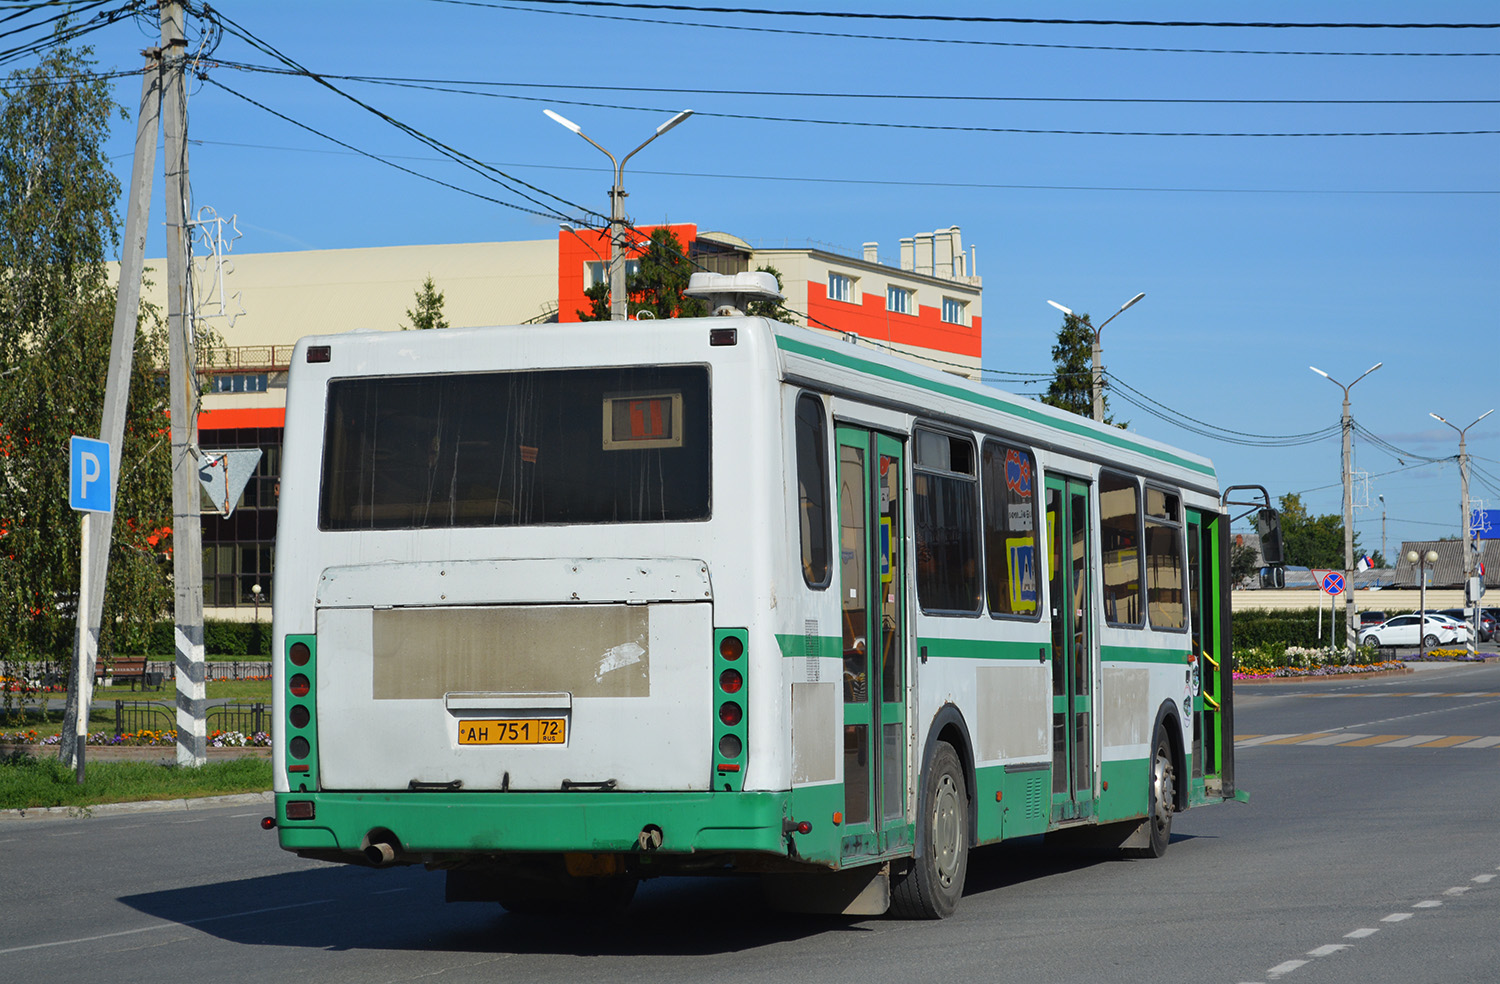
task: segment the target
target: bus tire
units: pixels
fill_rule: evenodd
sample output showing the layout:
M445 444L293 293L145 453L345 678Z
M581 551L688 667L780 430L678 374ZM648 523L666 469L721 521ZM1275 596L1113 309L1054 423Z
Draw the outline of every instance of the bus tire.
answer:
M1127 849L1127 856L1142 858L1159 858L1165 853L1170 842L1172 821L1176 800L1176 772L1170 739L1165 729L1159 725L1156 730L1148 776L1148 795L1146 825L1148 837L1146 846Z
M918 825L922 839L919 855L910 859L907 869L893 880L890 913L897 918L916 919L940 919L953 913L962 895L967 868L969 841L969 807L964 768L956 751L945 741L936 746L922 783L921 809L923 822Z

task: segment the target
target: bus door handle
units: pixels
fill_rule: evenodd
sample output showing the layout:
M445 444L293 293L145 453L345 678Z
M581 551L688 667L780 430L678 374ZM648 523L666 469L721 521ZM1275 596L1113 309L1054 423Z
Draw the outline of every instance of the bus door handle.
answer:
M1044 664L1047 660L1047 656L1048 652L1047 647L1039 647L1039 662Z

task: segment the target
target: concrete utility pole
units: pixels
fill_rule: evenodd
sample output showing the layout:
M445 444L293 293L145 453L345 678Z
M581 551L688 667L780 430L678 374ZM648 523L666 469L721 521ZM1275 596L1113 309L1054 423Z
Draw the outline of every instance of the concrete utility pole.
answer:
M130 193L127 204L117 300L106 389L99 437L110 444L110 488L117 491L136 331L160 117L161 81L159 50L146 50ZM102 618L102 608L114 514L109 513L83 512L83 536L90 541L86 569L81 571L80 602L76 616L80 621L80 644L75 647L74 659L81 664L83 686L70 687L60 748L60 760L83 775L83 747L76 738L87 733L87 691L92 681ZM77 717L83 707L82 723Z
M610 191L611 204L610 221L611 251L609 273L611 304L611 321L625 321L628 316L628 298L626 284L624 247L625 243L625 218L623 200L626 194L623 188L623 169L628 160L653 141L692 115L692 110L682 111L656 128L655 133L620 160L583 132L578 124L574 123L551 110L544 110L545 115L584 139L607 156L614 166L614 182Z
M1479 598L1470 598L1470 585L1477 568L1471 527L1469 496L1469 467L1466 449L1466 431L1495 411L1491 409L1462 429L1435 413L1428 414L1459 433L1459 459L1461 482L1461 533L1463 544L1463 554L1466 603L1473 606L1471 632L1467 646L1468 655L1475 656L1478 639L1480 620Z
M200 487L197 475L197 413L199 398L192 320L191 273L189 262L189 195L185 81L186 43L183 33L183 4L168 0L160 8L164 73L163 110L166 192L168 318L171 402L172 514L173 571L175 592L175 678L177 690L177 764L199 766L206 762L206 701L203 623Z
M1136 295L1126 302L1113 314L1097 327L1092 327L1091 368L1092 390L1092 420L1103 423L1104 417L1102 350L1101 338L1103 328L1116 317L1145 297L1143 292ZM1048 304L1070 316L1074 316L1074 312L1054 301L1048 300Z
M1353 595L1353 509L1352 486L1352 419L1350 415L1349 390L1361 380L1382 366L1384 362L1378 362L1346 387L1318 368L1310 366L1311 370L1343 389L1342 420L1342 473L1344 504L1344 581L1346 605L1346 635L1347 653L1351 663L1356 653L1358 629L1356 610Z

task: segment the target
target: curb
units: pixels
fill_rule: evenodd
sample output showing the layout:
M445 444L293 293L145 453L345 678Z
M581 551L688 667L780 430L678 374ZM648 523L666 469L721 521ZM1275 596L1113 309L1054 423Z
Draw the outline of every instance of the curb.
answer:
M235 794L184 799L139 801L122 803L99 804L90 806L66 806L0 810L0 823L8 821L84 819L96 817L145 813L186 812L230 806L269 804L274 803L274 795L269 791L258 793Z

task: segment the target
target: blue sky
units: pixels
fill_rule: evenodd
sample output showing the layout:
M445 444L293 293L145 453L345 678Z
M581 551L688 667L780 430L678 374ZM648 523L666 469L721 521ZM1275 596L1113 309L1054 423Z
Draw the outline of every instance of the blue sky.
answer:
M573 204L543 199L566 214L607 209L605 158L541 114L552 107L617 154L631 149L678 108L698 113L629 162L628 209L635 222L688 221L766 245L814 240L854 253L869 240L894 257L899 237L959 224L984 278L984 366L1004 389L1035 392L1025 374L1046 373L1060 318L1048 298L1102 320L1138 291L1147 297L1104 330L1104 363L1117 379L1169 411L1213 426L1205 437L1114 397L1111 410L1134 430L1213 457L1224 484L1263 483L1274 495L1300 491L1314 513L1340 513L1339 389L1307 369L1314 364L1347 383L1379 360L1385 365L1352 389L1358 486L1356 527L1365 550L1381 548L1380 494L1386 498L1388 557L1402 540L1458 534L1459 480L1456 457L1458 435L1427 415L1431 410L1462 426L1500 403L1500 174L1500 101L1500 85L1499 31L990 24L772 16L553 4L224 0L213 5L246 32L316 73L510 83L486 96L338 81L338 87L414 128ZM240 252L553 237L558 220L486 202L359 156L237 98L229 89L359 149L472 191L533 207L312 81L221 65L193 84L189 102L193 204L239 215ZM1091 3L888 3L881 0L824 0L783 9L1095 19L1422 23L1500 22L1494 4L1453 2ZM1500 413L1469 431L1474 497L1500 509ZM102 67L135 68L155 29L127 19L88 36ZM274 59L227 29L212 54L224 62L270 67ZM1098 131L1167 133L1492 132L1425 136L1126 136ZM1224 430L1270 439L1330 429L1330 436L1306 445L1225 440ZM110 149L127 181L133 124L120 124ZM119 98L134 105L139 81L123 79ZM821 95L730 95L729 90ZM848 98L851 92L921 98ZM560 86L641 87L620 92ZM159 230L147 253L163 255Z

